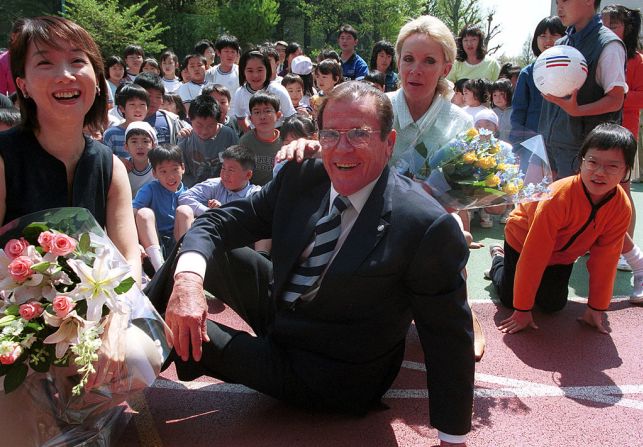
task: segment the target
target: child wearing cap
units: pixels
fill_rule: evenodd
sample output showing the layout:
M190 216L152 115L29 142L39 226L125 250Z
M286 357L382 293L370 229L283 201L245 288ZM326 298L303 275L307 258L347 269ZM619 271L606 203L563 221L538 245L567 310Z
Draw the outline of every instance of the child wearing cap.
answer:
M494 136L498 136L499 126L499 118L493 110L489 109L484 109L476 113L474 120L474 125L476 129L485 129L494 133ZM480 211L480 226L483 228L492 228L494 223L492 215L488 211L487 209L482 208ZM500 218L500 224L506 224L509 214L513 210L513 206L508 206L504 211ZM510 146L509 144L499 139L499 144Z
M146 117L150 101L149 93L141 86L134 84L125 84L117 91L116 98L117 108L125 120L118 125L108 128L103 135L103 143L112 149L113 153L123 161L128 171L132 170L128 152L124 148L126 130L129 124L136 121L143 121Z
M130 154L132 168L128 173L132 193L132 197L135 197L139 189L144 185L154 180L154 176L152 170L152 166L149 160L148 155L149 151L158 145L156 130L149 124L143 121L136 121L129 124L125 132L125 150Z

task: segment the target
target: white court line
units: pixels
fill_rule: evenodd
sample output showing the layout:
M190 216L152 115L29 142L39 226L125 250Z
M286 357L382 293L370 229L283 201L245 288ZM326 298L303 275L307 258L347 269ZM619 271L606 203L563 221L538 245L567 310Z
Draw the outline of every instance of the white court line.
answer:
M475 391L475 397L507 398L518 397L565 397L592 401L605 404L622 406L639 410L643 410L643 401L628 399L620 397L630 394L643 394L643 385L584 386L562 387L486 374L476 373L475 378L476 382L504 385L504 388L492 389L483 389L478 387ZM390 390L384 397L399 398L415 398L428 397L427 390ZM404 361L402 367L412 370L425 371L425 364L417 362Z
M643 411L643 401L624 398L623 396L633 394L643 394L643 385L584 386L560 387L481 373L475 373L476 383L487 383L499 385L505 385L501 388L492 389L477 387L475 391L475 397L484 398L564 397L585 400L610 405L615 405ZM213 393L258 394L258 392L242 385L237 384L202 382L186 382L157 379L151 387L157 389L188 390ZM424 399L429 397L426 389L390 389L383 397L387 399ZM401 367L413 370L426 371L423 363L404 361Z

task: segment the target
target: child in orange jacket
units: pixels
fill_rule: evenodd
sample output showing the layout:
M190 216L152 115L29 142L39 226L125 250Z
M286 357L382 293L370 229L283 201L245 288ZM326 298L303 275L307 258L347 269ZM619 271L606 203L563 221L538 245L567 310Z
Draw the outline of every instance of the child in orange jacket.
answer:
M514 309L514 313L497 327L503 332L514 333L528 327L537 328L531 312L535 304L544 312L554 312L562 309L567 301L568 285L574 262L588 251L590 255L587 265L589 273L589 296L587 309L580 319L604 334L603 315L611 300L616 271L616 267L631 214L631 206L626 194L618 184L629 179L636 150L636 142L630 131L616 124L600 124L588 135L579 152L580 171L577 175L554 182L551 186L552 196L549 200L520 204L510 215L505 228L504 250L499 246L491 246L492 264L489 274L503 304Z

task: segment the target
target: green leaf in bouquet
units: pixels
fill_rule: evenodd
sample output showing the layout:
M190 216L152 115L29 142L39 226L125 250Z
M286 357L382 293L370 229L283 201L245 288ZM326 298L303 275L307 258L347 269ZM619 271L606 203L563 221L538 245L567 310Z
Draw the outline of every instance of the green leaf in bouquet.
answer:
M28 367L23 363L19 364L13 364L9 371L7 373L4 380L4 389L6 394L7 394L17 389L24 381L27 375L28 371Z
M0 328L8 325L17 319L19 318L15 315L6 315L1 318L0 319Z
M42 330L44 327L44 325L35 320L31 320L25 324L25 327L30 329L34 331L34 332L38 332Z
M38 236L43 232L49 230L48 225L44 222L34 222L24 227L23 234L26 240L31 244L37 246L38 244Z
M19 314L19 307L17 304L13 304L4 309L4 314L7 315L11 315L18 316Z
M117 294L122 294L130 290L130 289L133 285L135 282L133 278L129 277L125 279L113 290Z
M77 249L82 253L88 252L90 249L90 241L91 243L90 237L88 233L83 233L80 237L79 243Z
M43 261L43 262L38 263L31 266L30 268L35 271L39 273L45 273L50 266L52 266L50 262Z
M61 358L56 358L54 355L52 362L53 365L59 367L64 367L69 366L70 356L70 351L69 351Z
M51 344L44 344L41 342L37 342L32 346L29 358L29 366L35 371L44 373L49 371L55 357L55 345Z

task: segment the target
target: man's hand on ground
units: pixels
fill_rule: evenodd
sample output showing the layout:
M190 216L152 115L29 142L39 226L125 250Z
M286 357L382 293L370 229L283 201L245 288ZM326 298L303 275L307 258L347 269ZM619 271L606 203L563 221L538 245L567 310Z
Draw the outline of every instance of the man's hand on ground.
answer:
M202 351L202 343L209 340L207 333L207 303L205 299L203 287L203 280L199 275L189 272L183 272L176 275L173 290L168 302L165 317L166 322L172 333L166 333L167 340L184 362L190 357L190 344L192 347L192 356L196 362L201 359Z

